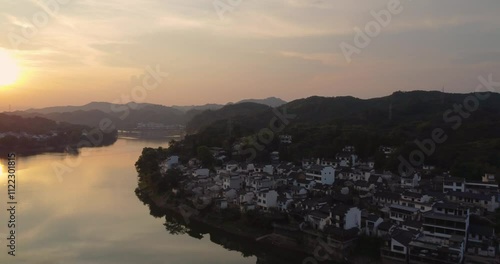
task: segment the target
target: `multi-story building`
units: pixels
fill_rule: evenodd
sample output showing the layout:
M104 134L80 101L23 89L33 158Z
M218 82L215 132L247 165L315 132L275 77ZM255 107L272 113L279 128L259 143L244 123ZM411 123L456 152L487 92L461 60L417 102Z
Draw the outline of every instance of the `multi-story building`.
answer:
M433 205L433 210L422 214L424 235L439 239L445 242L455 235L465 239L469 225L469 208L461 205L447 202L440 202Z
M451 201L460 203L464 203L471 206L483 208L485 210L489 212L493 212L500 207L500 204L497 198L499 194L493 194L465 192L455 192L451 191L446 194L447 199Z
M453 235L446 244L435 240L434 238L426 236L420 237L413 240L409 243L408 250L408 263L413 264L451 264L462 263L464 255L465 241L464 237Z
M343 228L344 230L348 230L354 228L361 228L361 212L359 208L355 206L351 206L343 204L339 204L331 208L330 213L330 217L331 225L339 228Z
M238 174L223 174L222 177L223 188L226 189L233 189L237 190L241 189L243 181L242 177Z
M312 165L306 171L306 179L315 181L322 184L331 185L334 183L335 179L335 170L334 168L330 166Z
M465 190L465 179L463 178L452 177L448 177L443 179L443 192L445 193L449 191L459 191L464 192Z
M261 190L257 195L257 204L259 208L265 211L266 211L272 208L277 208L277 204L278 194L275 190Z
M418 209L414 207L406 206L395 204L394 204L389 207L390 213L390 219L396 223L402 224L404 221L409 220L418 220L419 216L419 209Z

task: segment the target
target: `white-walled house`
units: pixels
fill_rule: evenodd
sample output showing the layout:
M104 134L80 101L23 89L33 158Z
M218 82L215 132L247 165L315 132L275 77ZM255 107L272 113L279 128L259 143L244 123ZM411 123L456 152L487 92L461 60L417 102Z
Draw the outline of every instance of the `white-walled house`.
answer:
M446 244L452 236L460 236L465 240L467 231L469 226L469 208L462 205L448 202L434 203L433 210L422 214L423 229L424 235L433 237L437 239L442 239Z
M255 193L250 191L243 194L240 194L239 198L240 204L251 203L255 198Z
M237 190L241 189L243 181L242 177L238 174L234 175L235 174L226 174L222 176L223 188L225 189L229 189L231 188Z
M448 200L453 202L462 203L470 205L474 207L480 207L484 209L489 212L495 212L500 206L500 204L497 199L497 194L487 194L485 193L481 194L479 193L465 192L449 191L446 196Z
M249 187L250 187L257 191L266 188L273 188L274 186L274 181L272 178L260 176L253 176L251 177L247 177L246 182L246 186Z
M239 199L237 191L234 189L227 189L224 193L224 197L228 200L237 203L238 197Z
M401 198L401 194L394 192L384 191L380 191L382 192L376 192L373 197L373 202L380 207L390 206L390 205L394 204L398 204Z
M270 165L265 165L262 170L262 172L268 173L269 175L273 175L274 173L274 166Z
M338 228L343 228L344 230L348 230L352 228L361 228L361 212L359 208L355 206L350 206L343 204L339 204L339 205L332 207L330 211L330 219L332 225Z
M406 256L408 252L410 243L413 239L413 236L411 232L399 229L394 231L391 235L390 249L392 252L396 252Z
M400 182L401 180L401 187L406 188L414 188L419 186L419 183L421 179L421 177L418 173L414 173L416 174L406 176L402 176Z
M449 177L443 180L443 192L445 193L449 191L457 191L464 192L465 190L465 178Z
M414 207L420 210L420 212L426 212L432 210L432 204L433 206L432 198L431 196L424 194L413 192L406 191L401 194L401 197L398 204L404 206Z
M277 205L279 210L283 212L286 212L289 208L289 206L293 203L293 199L290 193L284 192L286 193L283 193L278 196Z
M364 180L366 178L364 173L362 173L357 171L353 171L346 176L348 176L347 179L351 181L355 181Z
M209 169L205 168L200 168L202 169L197 169L193 172L193 176L197 178L205 178L209 176Z
M320 230L324 230L326 226L330 224L330 217L329 213L325 212L322 210L314 210L312 211L306 215L306 220L313 229Z
M334 168L330 166L312 165L310 168L306 170L306 179L315 181L322 184L331 185L334 183L335 179L335 170Z
M337 168L335 167L339 166L338 161L334 160L324 159L322 159L318 165L326 166L330 166L334 168Z
M224 198L217 198L219 199L215 199L214 201L216 208L220 209L224 209L228 208L228 201Z
M390 212L390 219L395 223L397 223L402 224L404 221L409 220L418 220L420 210L414 207L406 206L405 206L397 204L393 204L389 206Z
M355 153L351 152L341 152L336 155L336 159L340 161L345 161L346 163L346 167L348 167L356 165L357 161L357 156ZM338 164L341 166L344 164Z
M316 182L314 180L300 179L296 179L295 181L294 179L293 185L296 186L305 188L309 190L313 187L315 186Z
M262 209L266 211L270 209L271 208L276 208L277 206L278 193L274 190L266 190L258 193L256 199L257 197L257 205Z
M372 236L376 236L377 234L377 230L379 225L383 222L383 218L375 214L369 214L363 219L364 223L364 228L363 232L365 235Z

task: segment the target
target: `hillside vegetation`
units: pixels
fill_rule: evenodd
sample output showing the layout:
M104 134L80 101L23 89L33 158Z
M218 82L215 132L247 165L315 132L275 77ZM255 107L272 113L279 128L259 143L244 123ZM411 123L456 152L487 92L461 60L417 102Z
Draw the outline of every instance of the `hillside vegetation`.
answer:
M435 151L430 155L425 155L425 163L437 166L439 170L451 170L454 175L477 179L485 171L498 172L500 165L500 95L492 92L487 100L478 100L477 109L473 106L471 111L459 107L464 105L464 100L471 105L473 94L452 94L437 92L415 91L411 92L397 92L389 96L365 100L352 97L312 97L293 101L278 108L279 112L296 115L279 133L274 133L272 143L262 144L256 136L259 131L270 127L270 122L276 114L271 108L266 109L258 107L253 111L247 109L236 114L229 113L231 109L223 109L205 112L192 120L201 128L197 134L188 136L182 144L184 153L196 154L196 148L202 145L211 146L222 146L230 153L238 154L231 149L235 143L243 142L243 148L253 148L251 141L257 141L266 148L258 152L257 161L268 160L270 151L279 150L282 159L294 161L309 157L334 158L344 145L354 145L361 158L378 158L378 169L389 169L395 171L399 162L398 157L401 155L407 159L412 150L419 149L415 142L432 138L433 131L438 128L442 129L447 137L444 143L436 145ZM396 147L396 152L387 159L377 151L381 145ZM278 134L290 134L294 142L290 145L279 144ZM233 155L229 158L244 160L248 158L243 155Z

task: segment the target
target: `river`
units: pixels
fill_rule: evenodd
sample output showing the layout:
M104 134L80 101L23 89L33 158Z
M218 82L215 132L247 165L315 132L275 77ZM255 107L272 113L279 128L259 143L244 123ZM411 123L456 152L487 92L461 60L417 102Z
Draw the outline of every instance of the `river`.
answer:
M8 230L7 201L7 160L1 160L0 171L1 186L0 193L0 263L56 264L119 263L207 263L267 263L254 256L244 257L242 252L231 250L217 242L221 238L214 239L213 235L206 234L200 239L187 234L173 235L166 231L164 218L151 217L149 208L139 201L133 190L137 187L137 175L134 165L144 147L167 147L168 143L164 141L120 138L113 146L83 149L78 157L52 153L26 157L17 157L16 174L16 256L8 256L7 237Z

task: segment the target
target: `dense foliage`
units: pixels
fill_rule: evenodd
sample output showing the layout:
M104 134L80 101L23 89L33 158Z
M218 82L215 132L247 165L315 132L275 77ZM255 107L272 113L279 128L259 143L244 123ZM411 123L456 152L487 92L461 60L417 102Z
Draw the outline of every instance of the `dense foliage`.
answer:
M76 150L82 147L95 147L113 144L117 138L117 130L109 130L104 132L96 128L85 126L59 122L39 117L28 118L12 115L0 114L0 151L15 151L22 154L35 154L47 151L63 151L69 148Z
M291 102L280 107L277 111L295 115L282 131L274 132L271 141L263 145L257 134L270 127L270 123L277 114L273 109L259 110L221 118L228 115L217 111L205 112L203 119L214 121L196 134L188 136L178 146L181 154L195 156L198 146L223 147L232 159L244 161L250 156L240 155L232 148L235 143L243 143L243 147L257 149L255 142L264 149L258 149L254 162L268 160L270 151L279 150L281 159L298 162L301 158L316 157L332 158L346 145L354 145L360 158L376 158L377 168L396 171L400 154L408 160L410 152L420 149L416 143L431 138L435 129L442 129L447 137L444 143L436 145L435 151L425 157L425 164L434 165L440 170L449 170L457 176L476 179L484 172L498 173L500 168L500 94L490 93L487 99L478 101L477 108L471 102L472 94L451 94L436 92L413 91L415 92L397 92L389 96L365 100L349 97L312 97ZM379 152L379 146L388 146L396 148L396 152L387 158ZM280 134L292 135L293 143L289 145L280 144L278 138ZM465 104L474 106L471 111L466 111ZM456 110L462 105L461 112Z

